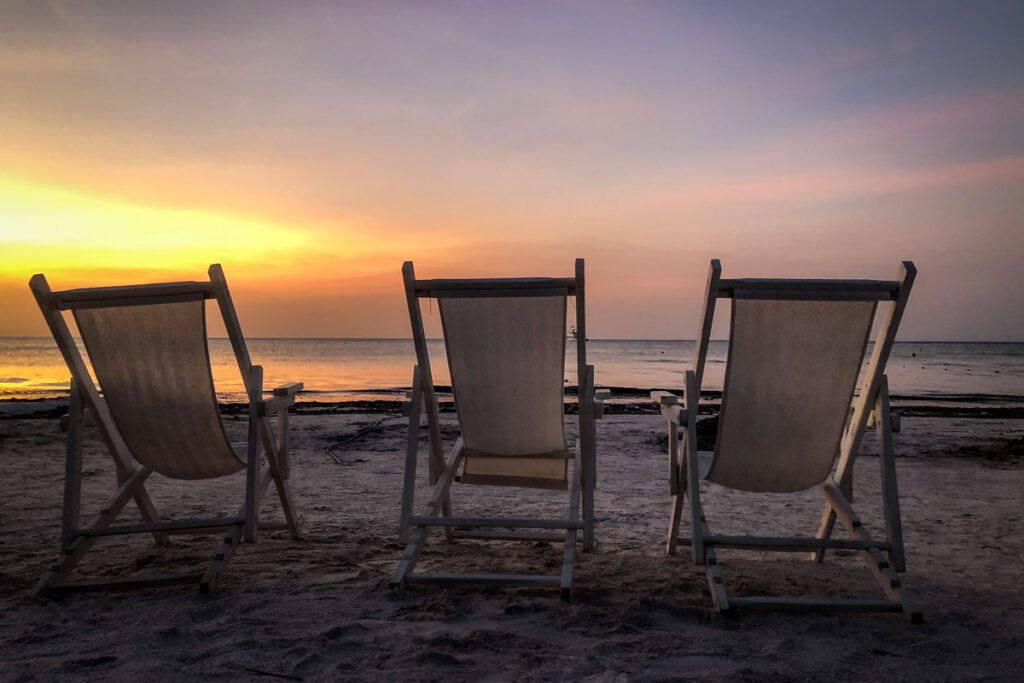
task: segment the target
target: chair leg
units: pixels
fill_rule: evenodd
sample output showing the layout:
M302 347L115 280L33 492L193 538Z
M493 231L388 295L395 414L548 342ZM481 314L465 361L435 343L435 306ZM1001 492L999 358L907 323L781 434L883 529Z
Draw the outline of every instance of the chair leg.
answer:
M247 457L246 480L245 511L244 515L245 521L244 542L249 543L255 542L257 531L257 520L259 504L259 476L261 472L262 453L260 447L260 442L262 419L259 413L259 404L262 397L262 366L255 365L251 368L248 387L249 409L249 419L247 439Z
M100 512L83 528L91 532L108 527L126 505L142 487L151 470L140 467L129 476L103 505ZM95 540L96 536L76 536L66 548L59 564L40 578L33 590L34 595L44 595L51 586L67 576L84 557Z
M895 464L891 417L886 376L883 376L876 406L877 414L876 426L879 445L879 454L885 523L886 538L892 546L889 555L894 571L901 572L905 571L905 560Z
M671 555L675 554L679 531L681 517L685 501L686 480L685 475L685 468L679 466L679 444L678 427L675 422L670 422L668 434L669 444L669 478L672 501L669 526L666 542L666 554Z
M68 551L74 539L74 531L78 528L80 515L81 480L82 464L83 400L73 377L70 384L69 403L70 408L68 420L65 475L63 505L61 542L60 549L62 554Z
M671 555L675 555L682 513L685 503L685 484L682 485L678 494L672 496L672 501L669 526L666 543L666 554Z
M288 476L287 457L287 421L283 420L278 424L282 425L276 445L269 418L263 417L260 424L261 438L263 445L263 453L266 458L270 476L274 483L291 537L296 540L302 538ZM260 497L266 487L260 486Z
M684 432L684 446L683 455L686 472L686 483L690 499L693 557L694 563L698 565L705 565L705 556L703 538L704 519L700 499L699 483L700 479L696 434L696 420L699 404L699 399L695 376L692 371L686 371L687 426Z
M573 579L577 533L577 529L567 529L563 558L563 564L561 576L561 599L567 602L572 601ZM570 498L569 515L568 519L574 523L579 517L581 492L583 488L582 469L579 454L579 449L577 449L577 457L574 461Z
M444 510L444 501L449 500L449 490L463 459L463 442L461 437L456 443L449 461L440 472L427 505L427 511L429 515L436 515ZM412 574L421 553L427 542L429 528L425 526L419 526L412 531L409 542L390 582L391 587L397 588L404 586L408 577Z
M419 438L421 416L424 400L421 385L419 365L414 367L408 402L404 406L403 412L408 419L406 447L406 454L403 473L403 488L400 513L399 528L399 543L408 543L415 495L416 477L418 464Z

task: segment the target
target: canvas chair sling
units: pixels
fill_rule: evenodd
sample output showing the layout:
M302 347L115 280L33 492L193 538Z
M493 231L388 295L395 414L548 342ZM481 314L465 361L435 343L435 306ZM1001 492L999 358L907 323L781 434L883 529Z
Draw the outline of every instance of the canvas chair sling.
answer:
M494 583L559 587L567 600L571 595L576 539L581 531L585 551L593 545L593 501L595 457L594 420L600 415L601 401L595 399L592 367L586 365L583 266L579 260L575 278L455 280L416 280L411 262L403 267L417 360L406 414L410 417L400 531L406 550L391 583L397 587L410 583ZM432 527L441 527L448 538L564 541L562 573L552 576L532 575L414 572ZM450 487L455 483L568 490L569 508L563 519L452 517ZM438 411L419 303L420 297L438 300L460 434L447 460L443 459ZM576 295L580 420L580 438L574 449L569 449L565 436L563 387L567 298ZM434 488L424 516L413 516L420 412L426 409L429 440L429 481Z
M210 266L209 281L51 291L43 275L33 276L30 286L71 374L67 455L60 563L36 584L37 595L197 583L203 593L212 591L240 541L256 538L260 496L274 482L290 532L296 539L300 533L288 485L287 412L302 384L293 383L276 388L272 399L262 400L262 368L251 364L220 265ZM221 534L223 540L206 571L68 582L67 578L98 539L108 536L149 532L159 544L170 534ZM233 474L246 469L245 500L238 515L205 519L162 521L146 491L145 481L153 472L178 480L204 480ZM213 383L206 337L205 300L217 298L250 402L247 444L237 447L230 444L221 419ZM79 520L83 429L86 423L95 424L116 465L118 488L95 517L82 527ZM132 498L142 514L142 524L112 524ZM89 359L88 365L76 345L62 312L68 310L73 314ZM278 414L278 434L275 439L268 417Z
M895 573L905 569L891 438L892 425L884 369L916 271L908 261L898 281L828 280L724 280L717 260L712 262L694 368L686 373L685 404L679 407L673 394L654 392L669 420L671 512L667 549L672 554L681 539L692 544L695 563L703 564L717 610L764 609L902 612L910 621L920 621L920 614ZM722 548L812 552L819 561L828 548L857 550L887 596L885 600L756 596L729 597L725 592L716 551ZM703 512L699 483L702 479L734 490L781 494L820 488L826 507L818 534L812 539L713 534ZM715 451L697 452L696 418L715 305L719 298L732 298L730 339ZM878 430L886 527L885 541L873 540L851 505L853 460L871 415ZM858 395L854 395L878 305L886 308ZM689 498L691 539L678 538L685 498ZM847 529L850 539L830 538L837 517Z

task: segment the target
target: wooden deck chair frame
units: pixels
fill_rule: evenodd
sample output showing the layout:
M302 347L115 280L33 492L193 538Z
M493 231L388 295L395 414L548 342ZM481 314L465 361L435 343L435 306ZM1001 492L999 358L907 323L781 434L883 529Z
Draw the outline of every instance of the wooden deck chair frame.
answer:
M33 591L37 596L196 584L202 593L212 592L241 540L252 543L257 537L259 501L272 481L275 485L292 538L301 537L289 484L288 410L303 385L295 381L275 388L270 399L263 400L263 367L252 365L222 269L216 263L208 268L209 281L89 288L52 292L43 274L33 276L29 284L61 354L71 372L64 493L59 563L41 577ZM104 397L94 383L62 313L73 309L172 303L197 298L217 300L249 400L245 501L237 515L217 518L163 521L144 487L153 469L140 465L119 432ZM159 545L171 534L222 534L222 541L206 571L72 582L65 580L98 539L112 535L151 534ZM84 526L80 524L83 430L86 423L95 425L115 465L118 487ZM112 524L128 503L134 499L144 522L140 524ZM277 435L275 439L270 418L277 415ZM264 529L283 528L279 525L263 525Z
M395 589L410 584L493 584L560 587L562 599L571 600L576 546L581 531L583 551L592 550L595 540L594 515L594 493L596 482L596 420L603 416L603 400L609 393L594 388L594 366L587 365L584 272L584 259L575 260L575 278L451 279L416 280L412 261L403 264L403 276L417 360L404 410L409 419L400 521L400 540L407 546L390 583ZM489 518L452 517L450 490L464 459L463 439L457 439L446 462L443 453L438 408L419 299L454 297L520 297L524 296L575 296L579 417L579 433L570 476L568 517L564 519ZM560 575L414 572L432 527L442 527L447 540L462 538L514 541L564 542L563 563ZM429 483L433 488L424 516L413 516L421 413L426 412L429 447ZM552 530L565 530L563 535Z
M694 564L703 565L715 608L722 613L743 610L834 611L900 612L912 623L920 623L923 618L896 573L905 570L904 554L892 438L899 421L891 414L887 383L884 372L917 271L912 262L904 262L897 281L845 280L722 279L720 261L712 259L693 368L685 373L684 405L670 392L651 392L669 423L669 475L672 504L666 549L668 554L674 554L678 541L692 544ZM701 506L700 475L697 453L696 426L701 388L716 302L721 298L739 297L783 300L850 301L874 301L885 304L870 359L840 443L838 459L830 476L820 486L826 504L818 530L814 538L770 537L720 535L712 532ZM828 549L856 550L880 585L888 600L760 596L731 597L726 594L716 553L718 548L787 552L808 552L819 563ZM874 426L878 434L886 540L874 540L853 510L853 465L866 428ZM685 497L689 498L690 539L678 537ZM830 538L837 518L847 530L850 539Z

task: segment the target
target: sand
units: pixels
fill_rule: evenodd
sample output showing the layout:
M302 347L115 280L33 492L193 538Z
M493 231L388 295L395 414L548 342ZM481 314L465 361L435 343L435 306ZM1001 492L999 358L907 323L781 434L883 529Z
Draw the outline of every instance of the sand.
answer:
M1022 421L907 418L896 442L909 571L903 581L926 616L920 627L890 615L753 614L722 618L712 613L702 572L693 566L688 548L669 558L662 551L668 503L662 422L657 416L609 415L600 425L597 551L578 556L575 601L565 605L555 591L494 587L389 589L387 583L401 552L396 536L404 428L397 415L296 416L293 434L293 485L306 537L294 542L282 532L269 532L239 550L216 595L200 596L193 588L35 600L28 593L40 573L57 559L64 444L55 419L0 420L0 680L75 678L102 680L284 679L289 680L582 680L755 679L1020 680L1024 659L1023 531L1024 464L1017 448ZM857 557L833 553L819 566L795 556L724 551L721 555L728 590L882 597ZM738 494L707 486L703 500L716 531L813 532L822 505L816 492L786 497ZM172 547L158 547L141 538L103 542L82 566L87 576L201 567L215 548L212 537L175 537ZM436 542L421 565L461 570L553 571L560 565L561 548L544 544ZM195 485L153 478L149 490L166 517L232 513L241 501L243 475ZM456 485L456 511L531 513L564 509L560 495ZM856 468L856 505L869 528L880 530L878 460L863 456ZM112 486L113 467L90 429L83 497L95 507ZM380 428L342 445L333 445L380 419ZM263 519L281 520L275 501L266 502ZM228 417L230 429L242 435L245 421ZM455 433L448 415L446 439Z

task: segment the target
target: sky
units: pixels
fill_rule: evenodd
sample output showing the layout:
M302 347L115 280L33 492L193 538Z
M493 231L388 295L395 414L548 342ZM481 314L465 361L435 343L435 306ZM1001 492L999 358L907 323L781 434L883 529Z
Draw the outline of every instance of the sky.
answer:
M574 257L587 258L588 335L594 338L694 338L710 258L721 258L724 277L896 277L901 260L914 260L919 271L900 337L917 340L1024 340L1024 3L1014 2L357 2L53 2L0 0L0 336L45 335L47 330L26 285L32 273L44 272L53 288L204 278L209 263L223 264L246 335L286 337L409 337L400 268L413 259L419 277L571 276Z

